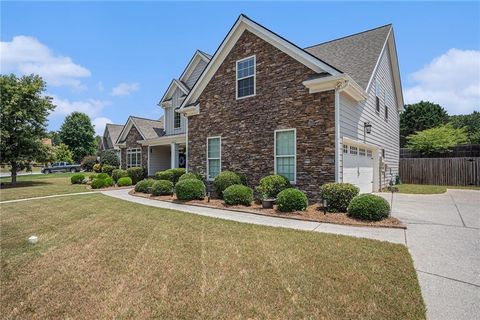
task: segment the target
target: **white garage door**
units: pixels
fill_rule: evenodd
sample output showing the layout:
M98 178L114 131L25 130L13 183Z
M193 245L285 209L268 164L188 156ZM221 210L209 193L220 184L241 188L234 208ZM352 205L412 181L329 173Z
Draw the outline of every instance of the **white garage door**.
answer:
M373 191L373 177L374 163L371 149L364 148L357 146L348 145L344 144L343 149L343 182L350 183L355 185L360 188L360 193L369 193Z

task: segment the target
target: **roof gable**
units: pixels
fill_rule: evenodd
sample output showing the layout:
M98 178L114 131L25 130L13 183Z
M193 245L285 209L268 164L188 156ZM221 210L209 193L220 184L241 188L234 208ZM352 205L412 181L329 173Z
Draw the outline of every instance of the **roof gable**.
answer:
M126 138L132 127L136 128L142 137L143 140L153 139L164 135L164 130L163 117L159 120L155 120L143 118L138 117L130 116L127 121L117 139L115 144L120 144L124 142Z
M105 148L113 148L124 126L123 125L111 124L107 123L109 124L106 124L103 136L102 143Z
M247 30L300 62L316 72L327 72L333 75L339 75L341 71L309 53L257 23L242 14L239 17L228 33L215 53L204 71L180 107L183 107L196 100L220 66L228 54L245 30Z

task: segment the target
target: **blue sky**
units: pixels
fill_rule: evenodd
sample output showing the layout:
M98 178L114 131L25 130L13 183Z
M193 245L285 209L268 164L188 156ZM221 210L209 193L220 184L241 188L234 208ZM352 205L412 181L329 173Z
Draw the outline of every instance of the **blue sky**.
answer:
M172 78L179 76L197 48L213 54L240 13L244 14L300 46L304 47L390 23L394 26L404 92L407 103L424 98L440 103L452 114L469 112L480 109L480 3L467 3L429 2L419 3L409 2L393 3L365 2L347 3L311 2L300 3L280 2L241 3L107 2L68 3L64 2L1 2L2 73L13 72L18 74L36 71L48 80L48 94L54 96L58 109L50 118L49 129L58 129L67 113L76 110L87 112L98 126L97 131L102 131L105 122L124 123L130 114L155 119L163 113L157 104Z

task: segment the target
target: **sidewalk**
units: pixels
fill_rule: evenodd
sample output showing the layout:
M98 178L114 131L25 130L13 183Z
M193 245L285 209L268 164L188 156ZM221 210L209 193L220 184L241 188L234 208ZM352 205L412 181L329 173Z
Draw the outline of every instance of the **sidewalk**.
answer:
M121 190L114 190L102 191L101 193L112 197L145 205L161 208L176 210L205 216L247 223L276 227L281 227L309 231L321 232L365 238L384 241L406 245L405 238L405 230L401 229L385 228L377 228L348 226L332 224L271 217L219 209L208 208L168 202L133 196L128 194L131 189L123 189Z

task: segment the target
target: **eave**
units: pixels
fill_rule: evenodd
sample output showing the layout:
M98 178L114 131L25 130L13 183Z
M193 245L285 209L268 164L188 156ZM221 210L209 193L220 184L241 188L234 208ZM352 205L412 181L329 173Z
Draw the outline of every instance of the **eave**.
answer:
M329 76L308 80L304 81L303 84L305 87L309 89L309 93L315 93L322 92L330 90L335 90L343 92L347 94L356 101L363 101L367 99L367 94L351 77L346 74L343 74L335 76Z

